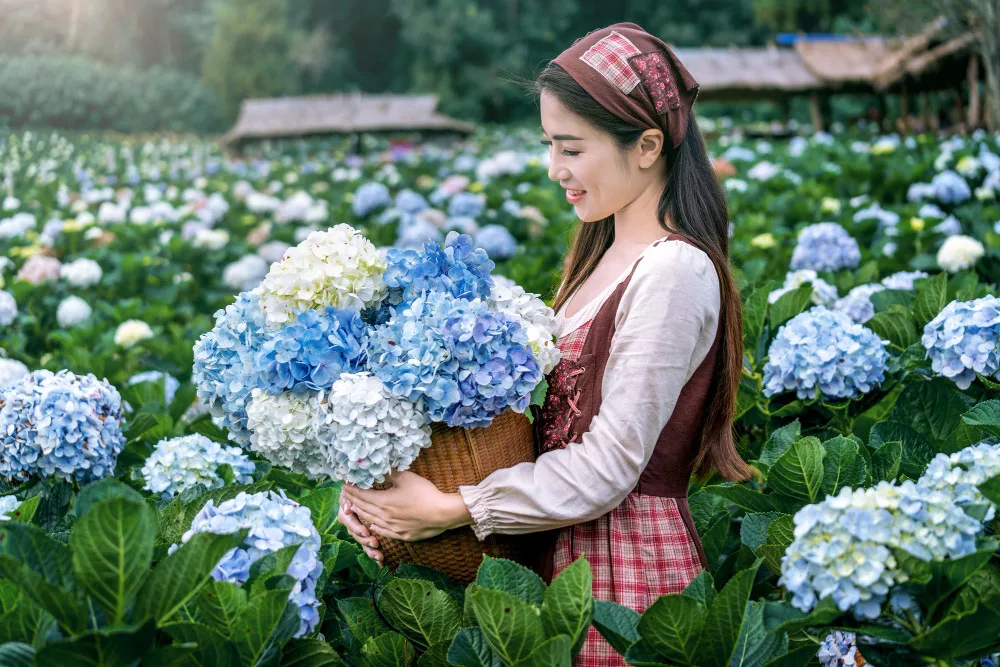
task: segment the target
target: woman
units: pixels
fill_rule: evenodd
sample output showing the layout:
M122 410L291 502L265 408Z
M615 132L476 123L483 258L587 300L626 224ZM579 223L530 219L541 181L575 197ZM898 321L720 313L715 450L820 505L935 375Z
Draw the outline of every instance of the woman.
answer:
M728 264L728 218L725 199L690 109L697 95L697 84L665 43L629 22L588 33L548 65L537 79L544 142L550 149L549 177L561 184L581 223L565 264L564 279L555 299L562 360L549 376L550 390L537 423L540 455L536 461L497 471L478 484L447 495L413 472L395 473L391 491L366 491L345 485L340 518L369 555L381 561L377 536L408 540L424 539L451 528L470 525L481 540L492 532L514 534L553 531L539 569L546 581L582 555L591 563L595 596L643 611L660 595L681 591L707 564L686 501L691 474L706 477L717 471L725 480L746 480L752 471L736 452L731 429L743 358L740 297ZM591 628L575 665L624 665L617 653ZM372 522L372 536L357 517Z

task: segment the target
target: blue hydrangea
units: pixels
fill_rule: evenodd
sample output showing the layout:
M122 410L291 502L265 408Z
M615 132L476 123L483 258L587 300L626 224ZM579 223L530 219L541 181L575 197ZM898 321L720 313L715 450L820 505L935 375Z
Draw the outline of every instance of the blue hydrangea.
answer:
M468 192L459 192L452 197L448 204L448 215L452 217L470 217L475 218L479 216L485 208L485 198L481 195Z
M369 182L362 185L354 194L352 204L352 209L355 216L359 217L363 217L378 209L389 206L392 202L391 196L388 187L381 183L377 182Z
M961 225L955 216L951 215L934 227L934 231L945 236L954 236L962 233Z
M782 558L780 583L792 594L792 606L808 613L822 598L830 597L842 612L852 611L857 619L877 619L892 588L908 581L909 577L896 558L895 551L900 550L923 561L962 557L976 551L976 538L983 526L954 503L948 494L918 486L910 479L898 485L882 480L875 488L860 489L842 488L837 496L828 496L821 502L803 507L794 516L794 538Z
M438 227L428 220L420 217L407 216L401 219L397 231L397 238L393 245L395 249L418 251L427 243L439 244L442 239L442 232Z
M917 483L922 487L945 492L960 506L979 504L987 504L988 508L983 520L987 522L994 518L996 507L979 491L978 486L987 480L1000 474L1000 445L989 443L984 441L968 447L950 455L942 453L937 454L928 465Z
M858 242L838 223L826 222L806 226L799 234L791 262L791 270L810 269L817 271L834 271L858 266L861 258Z
M374 330L369 358L372 371L393 395L419 404L430 421L465 427L488 426L494 417L510 407L522 413L529 405L531 392L542 379L541 369L531 350L526 333L519 322L505 314L491 312L486 301L459 299L446 292L432 292L415 300L406 307L398 309L389 323Z
M933 372L953 380L959 388L968 390L977 373L1000 380L1000 299L992 294L972 301L952 301L925 326L921 341L927 352L926 356L931 359Z
M857 286L850 290L848 294L834 302L833 309L847 314L850 319L857 323L865 323L875 315L874 305L869 301L872 294L887 289L884 285L876 283L870 283Z
M811 399L819 394L828 399L855 398L868 392L883 381L889 356L885 348L887 341L882 341L874 332L850 320L846 314L817 306L796 316L780 327L768 351L768 359L764 369L764 395L770 396L794 390L800 399Z
M403 189L396 195L395 202L395 206L400 210L407 213L414 214L427 208L428 204L425 198L420 194L410 189Z
M963 177L951 170L946 170L935 175L931 182L931 186L935 197L941 204L956 204L961 203L969 199L972 195L971 188Z
M516 200L512 199L508 199L503 202L501 207L504 211L515 217L519 216L521 211L521 204Z
M144 489L167 498L171 498L199 484L211 489L223 487L225 481L218 473L219 466L227 464L231 466L234 476L234 483L247 484L253 481L255 466L239 447L225 447L203 435L193 434L159 441L140 470L145 481Z
M901 271L890 275L883 279L882 283L887 289L913 291L915 288L915 281L930 276L926 272L920 271L913 271L911 272Z
M126 443L121 428L123 413L120 395L114 387L90 374L82 376L63 370L56 373L38 369L6 387L0 398L0 475L8 479L26 480L31 476L52 477L84 483L113 474L117 458Z
M214 328L199 339L194 346L194 361L192 377L199 397L207 404L213 417L220 419L229 432L229 438L244 446L249 445L250 433L247 427L246 409L252 389L257 386L256 355L271 331L266 325L263 312L260 308L258 290L239 294L235 303L215 313L216 321Z
M365 363L368 341L366 325L357 311L329 308L308 310L298 314L296 320L273 332L261 346L256 356L258 374L258 387L275 396L283 391L315 391L329 388L342 373L358 371Z
M491 258L503 260L512 257L517 251L517 241L507 228L498 224L490 224L479 229L475 236L475 246L484 249Z
M299 607L300 627L295 636L301 637L314 631L319 621L319 601L316 596L316 585L323 569L323 563L318 557L321 539L312 521L310 509L287 498L283 492L268 491L254 494L240 493L234 498L215 505L214 499L209 499L192 521L191 528L180 538L184 544L196 533L232 534L244 527L250 530L243 544L227 552L213 570L212 576L215 580L232 582L241 585L249 579L251 565L264 556L294 544L301 544L289 565L286 573L296 580L289 599ZM175 544L168 551L172 553L180 546Z
M858 665L858 651L855 633L836 630L826 637L820 645L816 655L822 667L852 667Z
M928 219L933 218L938 219L942 219L946 217L945 213L937 204L928 203L922 205L917 214L917 217L924 219Z
M425 243L422 250L410 250L388 249L386 257L388 266L384 274L385 283L390 289L387 302L392 305L408 303L423 293L435 291L447 293L455 297L470 299L489 297L493 284L490 274L495 265L484 250L475 248L470 236L449 232L443 247L435 243Z

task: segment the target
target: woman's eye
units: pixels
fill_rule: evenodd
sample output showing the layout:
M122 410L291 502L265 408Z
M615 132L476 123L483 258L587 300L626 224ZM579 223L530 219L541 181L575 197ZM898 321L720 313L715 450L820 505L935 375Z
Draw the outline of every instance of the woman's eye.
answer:
M563 155L570 156L577 156L579 153L579 151L574 151L566 149L565 148L562 152Z

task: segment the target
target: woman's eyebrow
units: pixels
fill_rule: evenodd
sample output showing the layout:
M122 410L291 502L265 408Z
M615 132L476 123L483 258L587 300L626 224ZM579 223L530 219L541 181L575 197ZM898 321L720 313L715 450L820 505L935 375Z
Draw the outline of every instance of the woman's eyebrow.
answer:
M584 138L572 135L562 134L560 135L554 135L551 139L562 141L580 140L584 140ZM543 134L547 135L546 131L541 127Z

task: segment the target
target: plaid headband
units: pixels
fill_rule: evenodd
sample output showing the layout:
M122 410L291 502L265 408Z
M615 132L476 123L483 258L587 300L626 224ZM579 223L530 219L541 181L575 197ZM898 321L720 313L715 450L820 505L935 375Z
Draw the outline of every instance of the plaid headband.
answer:
M692 106L698 94L698 84L666 43L632 23L619 23L594 31L579 39L552 62L560 66L606 109L618 117L639 127L660 129L676 149L684 139Z

